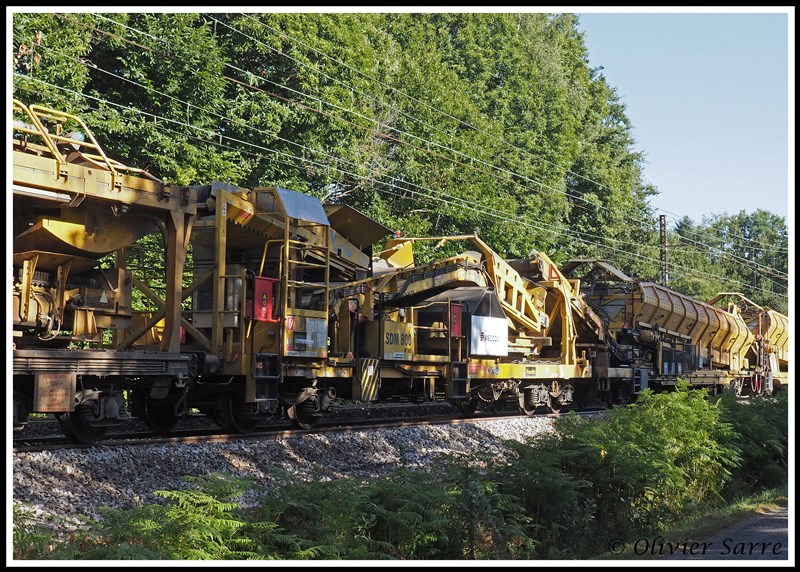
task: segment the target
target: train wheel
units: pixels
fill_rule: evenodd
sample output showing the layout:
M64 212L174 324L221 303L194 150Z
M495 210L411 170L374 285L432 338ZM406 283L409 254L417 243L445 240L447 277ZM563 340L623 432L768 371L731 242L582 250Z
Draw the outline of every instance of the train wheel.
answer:
M550 396L547 403L547 408L551 414L559 414L563 405L560 399L555 397Z
M59 423L65 436L74 441L89 444L94 443L100 440L106 435L108 428L106 425L100 427L89 425L80 418L80 406L73 412L68 412L56 414Z
M309 399L298 404L291 406L286 409L287 415L298 429L308 430L313 429L319 422L320 416L313 414L315 413L313 400Z
M491 402L489 406L492 413L496 415L500 415L504 413L506 409L507 402L505 400L499 399Z
M221 412L219 423L225 430L232 432L245 434L250 433L258 426L260 419L253 414L253 406L244 402L243 398L237 395L228 394L221 398Z
M174 414L175 404L169 403L151 402L150 400L146 400L144 405L145 409L144 420L147 425L157 433L162 435L170 433L177 423L178 417Z
M464 400L458 402L458 406L462 414L466 417L470 417L474 415L476 411L478 404L478 399L473 396L471 396Z
M558 380L553 380L550 387L550 390L547 396L545 405L551 414L559 414L563 404L561 399L562 393L562 389L559 384Z

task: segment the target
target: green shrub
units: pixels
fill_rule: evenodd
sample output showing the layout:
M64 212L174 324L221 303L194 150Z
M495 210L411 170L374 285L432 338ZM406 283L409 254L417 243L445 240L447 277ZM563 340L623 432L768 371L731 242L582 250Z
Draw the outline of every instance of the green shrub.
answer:
M213 473L202 477L183 477L186 481L195 485L195 489L174 491L155 491L166 499L167 503L148 505L127 510L101 509L104 518L78 539L82 545L81 559L149 560L154 559L199 560L248 559L262 558L255 541L248 535L250 526L238 504L232 501L251 486L248 481L221 474Z
M30 508L15 502L12 508L13 535L13 559L38 559L43 557L50 551L52 535L38 525L33 524L33 514Z
M272 545L275 554L286 559L370 559L385 558L390 548L371 537L370 531L374 523L374 511L378 507L371 507L368 498L368 487L366 483L352 479L307 482L296 476L276 471L281 478L270 495L265 497L255 515L257 521L275 523L280 534L268 530L258 541L263 545Z
M157 491L165 503L124 510L105 509L102 521L90 524L68 544L58 545L44 529L31 525L29 512L14 506L14 557L20 559L134 559L233 560L237 559L330 560L400 559L409 560L520 559L581 559L599 554L611 538L633 538L662 531L733 496L787 483L788 418L786 398L739 403L728 395L712 402L682 383L674 393L642 393L636 405L616 408L591 421L571 414L557 420L557 432L540 436L526 443L508 442L513 454L500 458L444 455L425 472L398 469L389 476L370 479L306 480L275 469L276 481L257 507L244 510L237 501L245 491L256 487L248 480L217 474L185 479L194 486L191 490Z
M721 419L721 410L706 399L706 392L690 390L688 384L681 383L674 392L656 394L647 390L641 394L636 404L611 410L598 419L588 420L570 414L557 421L557 433L532 440L527 447L517 447L519 460L507 469L505 485L519 492L527 512L534 520L535 540L541 543L539 557L557 556L559 550L580 551L582 541L589 551L606 537L629 537L647 531L662 530L687 514L714 505L722 500L720 493L739 462L739 454L732 445L736 436L731 426ZM572 546L561 538L573 538Z
M732 445L738 449L741 459L740 465L733 473L733 477L727 484L724 491L726 498L732 499L757 493L763 489L783 487L788 483L788 395L784 392L773 398L764 398L758 397L746 402L739 401L732 392L724 392L717 401L722 413L722 420L732 426L738 437Z
M525 518L517 499L501 493L498 487L465 459L445 456L429 473L399 469L390 476L364 481L349 479L321 482L305 482L290 477L275 494L265 499L260 519L274 522L287 532L310 541L318 549L306 556L313 558L375 559L380 558L415 559L511 558L524 557L531 550L522 528Z
M546 436L536 440L534 446L509 441L509 446L516 452L517 458L496 466L495 478L508 493L516 496L519 507L527 516L523 532L532 551L531 556L537 559L552 559L569 558L574 552L575 544L566 540L591 537L595 510L591 492L592 482L569 474L564 469L564 455L569 452L559 447L559 438L552 436Z

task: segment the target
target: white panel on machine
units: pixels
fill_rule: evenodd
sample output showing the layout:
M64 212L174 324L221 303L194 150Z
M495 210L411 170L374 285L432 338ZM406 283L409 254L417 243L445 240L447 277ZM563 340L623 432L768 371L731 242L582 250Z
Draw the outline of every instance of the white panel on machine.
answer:
M508 323L506 318L497 318L473 315L471 319L471 330L470 355L500 356L508 356Z

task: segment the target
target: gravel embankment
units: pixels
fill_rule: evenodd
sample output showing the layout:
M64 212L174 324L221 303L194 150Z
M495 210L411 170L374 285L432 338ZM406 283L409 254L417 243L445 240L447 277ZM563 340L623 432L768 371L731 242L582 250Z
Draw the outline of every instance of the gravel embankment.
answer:
M499 456L507 455L504 440L520 440L553 428L553 418L535 417L519 419L501 418L487 422L372 430L344 433L314 434L255 441L197 444L167 444L127 447L97 447L49 452L13 453L13 499L34 510L36 521L58 532L66 532L75 528L78 514L94 519L101 518L97 507L129 508L141 503L162 502L152 491L184 489L190 486L182 477L222 472L252 479L269 493L269 484L276 479L274 469L281 469L308 479L326 480L347 477L368 478L385 474L400 466L422 470L440 454L484 452Z

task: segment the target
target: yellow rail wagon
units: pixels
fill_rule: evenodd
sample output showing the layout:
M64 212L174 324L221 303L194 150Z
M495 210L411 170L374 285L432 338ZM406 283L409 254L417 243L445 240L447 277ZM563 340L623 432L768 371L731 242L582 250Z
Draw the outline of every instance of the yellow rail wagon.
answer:
M318 198L276 186L248 188L221 182L186 186L172 185L108 157L85 123L75 115L13 101L13 259L12 263L13 405L14 427L24 427L31 412L55 414L67 435L82 442L95 442L132 413L158 432L166 432L191 411L200 411L229 431L246 432L283 410L299 427L312 428L338 397L365 402L393 399L449 401L470 415L481 402L496 412L510 402L529 415L541 409L557 412L570 403L627 402L645 388L670 389L681 379L714 392L729 387L741 395L768 394L788 383L788 318L736 294L723 294L706 304L652 282L631 278L603 260L577 260L559 269L547 255L535 251L520 260L505 260L477 235L390 238L378 253L372 250L391 230L345 204L323 205ZM414 259L414 245L424 241L466 245L463 253L420 264Z
M663 388L674 386L678 379L685 379L694 386L708 388L713 393L730 387L739 394L772 392L771 379L782 379L781 374L770 376L768 385L760 383L769 359L774 360L769 371L780 372L780 355L785 356L787 318L774 312L753 314L753 308L747 309L742 304L732 303L723 309L714 304L727 295L720 295L707 304L652 282L629 277L605 260L574 260L564 266L564 272L573 275L581 275L586 300L605 323L609 343L603 347L597 346L599 375L611 378L633 377L636 391L644 387ZM764 343L765 335L773 342ZM767 358L766 347L771 352Z
M192 408L199 409L230 430L248 431L282 406L300 426L310 426L326 411L335 395L334 382L350 383L355 362L351 357L334 358L328 354L329 302L332 285L364 278L371 272L371 245L390 231L345 205L323 206L317 198L276 187L247 189L224 183L177 187L109 158L80 117L14 100L13 151L13 248L14 424L22 427L31 412L55 413L68 435L85 443L97 440L128 415L128 410L159 431L167 431ZM154 233L163 247L156 279L148 278L129 263L127 254L140 238ZM134 309L134 294L148 307Z

